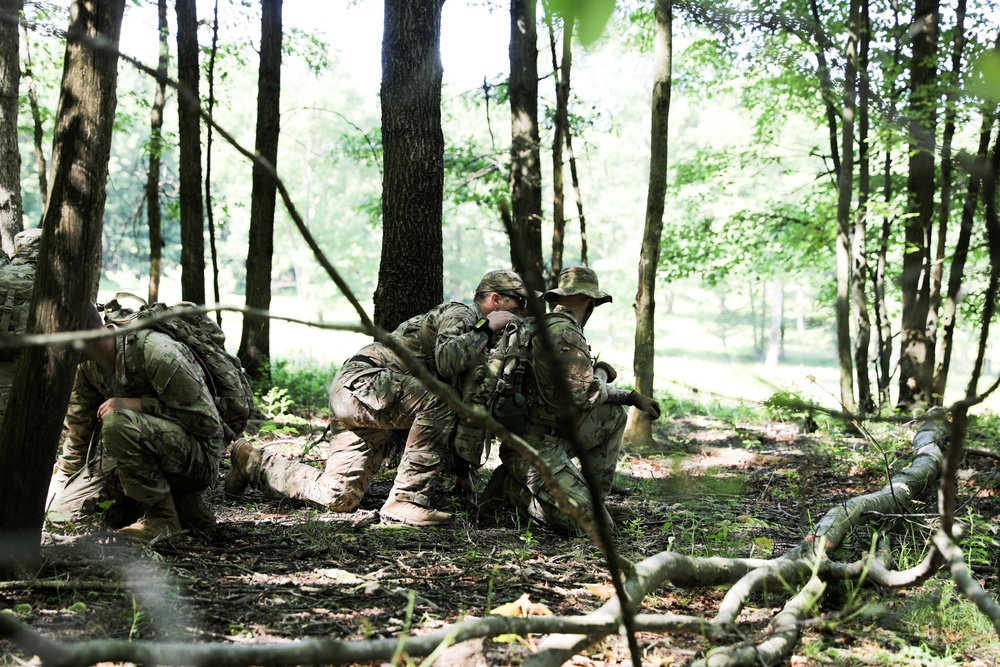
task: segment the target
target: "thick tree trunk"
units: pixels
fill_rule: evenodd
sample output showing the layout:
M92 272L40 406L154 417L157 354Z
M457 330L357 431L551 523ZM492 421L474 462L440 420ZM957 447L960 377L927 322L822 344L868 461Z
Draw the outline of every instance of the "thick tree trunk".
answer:
M25 64L24 75L27 85L29 105L31 112L33 132L33 147L35 167L39 183L39 192L42 216L44 216L47 203L48 191L46 158L43 145L44 139L44 134L38 102L30 55L30 40L27 27L24 31Z
M776 276L772 282L772 300L770 312L770 324L768 338L767 351L765 357L765 367L771 372L775 371L784 356L783 339L784 299L784 283L780 276Z
M531 288L538 290L544 289L544 267L541 238L542 182L537 110L538 106L538 86L536 12L536 0L511 0L511 38L509 52L511 72L508 88L511 107L512 138L511 145L511 186L513 227L527 256L528 266L521 266L518 258L512 255L512 264Z
M280 88L282 26L282 0L262 0L262 29L258 88L256 153L276 167L280 121L279 95ZM273 177L255 164L253 171L253 183L246 282L246 307L269 311L271 300L271 283L276 182ZM244 317L239 356L244 367L251 377L259 378L269 371L270 345L269 318L248 315Z
M23 215L20 176L21 159L18 143L18 89L20 80L19 27L18 19L23 7L23 0L0 0L0 247L10 257L14 252L14 236L23 229Z
M851 0L849 12L843 107L841 130L842 163L838 176L838 190L836 255L837 277L836 300L836 323L838 358L840 370L840 401L844 409L853 413L858 408L855 401L851 338L851 295L852 261L851 252L853 180L854 169L854 125L856 109L857 54L858 32L858 0Z
M936 54L939 17L939 0L917 0L911 32L913 36L909 117L908 211L910 215L905 222L905 249L900 280L902 308L900 363L900 390L897 407L903 411L927 406L931 399L934 348L927 330L929 304L930 262L930 235L934 206L936 95Z
M203 203L201 190L202 182L199 81L200 77L197 15L196 0L175 0L177 20L177 58L179 91L178 108L178 129L180 160L179 192L182 253L181 258L181 286L183 299L198 304L205 304L205 269Z
M386 0L382 54L382 83L381 90L384 176L383 181L383 237L378 286L374 296L375 324L390 331L407 318L426 311L441 301L443 294L442 204L443 190L443 136L441 124L441 89L443 72L440 57L440 35L442 0Z
M150 116L151 126L149 167L146 188L147 209L150 250L150 268L148 298L149 304L159 300L159 285L162 272L162 251L164 243L162 233L162 219L159 200L163 116L169 55L167 9L167 0L158 0L158 26L160 45L157 69L157 82Z
M53 144L52 196L43 221L43 239L28 327L33 334L86 329L91 283L79 277L96 273L105 200L105 186L116 103L117 55L107 51L96 52L78 39L81 34L118 43L125 0L76 0L71 7L63 79ZM38 559L46 489L57 449L79 353L70 347L29 347L19 357L8 412L0 430L0 526L0 574L10 574Z
M636 330L633 363L636 391L653 396L655 349L655 282L660 253L666 190L669 115L672 81L672 0L656 0L654 11L656 30L654 38L654 78L653 82L649 174L644 231L638 270L638 287L636 297ZM623 440L631 446L651 443L651 418L632 406Z

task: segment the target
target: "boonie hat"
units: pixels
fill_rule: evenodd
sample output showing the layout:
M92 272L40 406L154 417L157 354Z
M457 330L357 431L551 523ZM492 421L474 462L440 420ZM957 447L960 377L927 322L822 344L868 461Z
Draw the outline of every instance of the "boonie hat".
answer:
M559 277L559 284L558 288L551 289L545 292L543 296L547 302L554 303L558 301L559 297L583 294L595 299L598 306L612 301L612 296L600 290L597 274L590 268L582 266L571 266L562 270Z
M512 292L528 298L530 291L526 288L522 279L516 272L509 270L494 270L485 274L481 280L474 293L477 295L486 292Z

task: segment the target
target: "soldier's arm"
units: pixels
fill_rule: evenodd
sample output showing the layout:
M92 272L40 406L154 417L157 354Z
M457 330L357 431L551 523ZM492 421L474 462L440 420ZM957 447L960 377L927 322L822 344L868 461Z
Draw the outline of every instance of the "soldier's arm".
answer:
M62 446L56 466L56 470L68 476L82 469L86 463L89 445L98 421L97 409L105 399L89 380L81 367L77 369L67 414L64 421Z
M435 344L434 357L438 372L443 378L452 379L481 361L490 339L489 331L480 332L473 329L477 319L474 311L466 306L461 306L445 310L439 323Z
M561 355L565 363L569 383L574 400L578 408L584 411L590 411L607 401L608 387L603 377L595 374L593 364L587 343L584 337L578 334L565 336L559 345Z
M156 395L142 396L142 409L144 413L167 418L179 424L192 435L199 438L210 438L222 435L222 423L213 399L205 382L202 369L186 346L171 340L160 339L153 344L148 340L145 352L146 370Z

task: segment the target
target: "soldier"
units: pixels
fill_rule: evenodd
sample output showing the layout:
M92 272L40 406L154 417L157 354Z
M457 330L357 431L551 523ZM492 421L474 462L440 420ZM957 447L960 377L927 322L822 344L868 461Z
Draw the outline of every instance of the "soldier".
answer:
M90 498L90 511L96 511L92 501L97 492L114 495L114 476L116 471L123 502L132 501L142 514L135 522L117 531L121 534L147 540L181 531L182 524L203 527L215 521L197 494L216 481L223 443L223 425L202 371L190 348L167 335L148 329L100 339L89 344L77 371L64 428L64 441L49 489L49 513L62 518L85 509L84 502ZM104 328L104 323L95 306L90 305L90 328ZM103 442L104 454L91 451L91 443L99 440Z
M446 524L453 519L451 514L431 508L431 494L441 466L448 459L448 442L457 420L444 401L425 388L387 346L374 341L346 361L330 385L330 413L351 430L335 437L324 471L255 449L247 443L239 443L232 452L233 469L225 483L226 494L240 496L249 483L261 489L266 495L304 500L340 513L355 510L387 453L391 430L408 429L408 436L390 495L379 512L384 519L422 526ZM474 290L475 307L456 302L445 303L400 324L392 334L440 379L453 385L461 373L484 360L484 354L493 332L502 329L525 305L528 292L520 276L510 270L489 271ZM469 493L473 487L468 468L479 460L455 464L461 487Z
M610 492L626 421L625 405L635 405L655 420L660 414L659 404L648 396L607 386L617 375L609 363L592 360L583 328L595 308L612 300L610 295L600 290L596 273L588 267L574 266L561 271L558 288L546 291L543 298L556 307L541 320L552 339L559 363L549 363L534 344L530 363L526 363L521 388L527 401L525 440L537 450L554 475L564 494L587 514L593 514L594 509L589 491L581 471L572 461L574 454L567 435L559 430L557 415L562 408L553 383L556 373L566 373L575 407L582 412L577 434L587 457L600 479L599 498L604 499ZM541 476L532 465L508 446L500 446L501 466L496 469L483 496L482 512L495 510L498 499L506 500L521 513L562 532L580 534L580 528L574 519L557 507L554 497ZM599 511L607 511L602 504Z

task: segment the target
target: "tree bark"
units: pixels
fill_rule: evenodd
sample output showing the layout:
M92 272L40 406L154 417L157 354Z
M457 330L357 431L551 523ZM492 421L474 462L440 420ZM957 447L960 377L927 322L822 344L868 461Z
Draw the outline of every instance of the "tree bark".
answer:
M150 114L151 126L149 166L146 188L147 211L150 251L150 270L148 296L148 302L153 303L159 300L159 286L162 270L162 251L164 244L162 234L162 218L159 199L163 116L165 101L167 69L169 57L167 9L167 0L158 0L158 30L160 45L157 68L157 79L153 102Z
M196 0L175 0L177 23L177 62L179 89L178 102L178 130L180 161L179 194L182 253L181 258L181 287L183 300L199 304L205 304L204 222L203 217L201 147L199 105L199 81L200 77L197 15Z
M666 178L668 162L668 139L669 113L672 82L672 0L657 0L654 6L656 30L654 38L654 71L650 144L649 178L644 229L638 269L638 287L636 297L636 327L633 365L636 392L652 396L654 388L655 336L655 295L656 273L659 261L666 191ZM630 410L623 441L631 446L651 443L652 419L633 406Z
M14 236L23 229L23 214L20 175L21 160L18 142L18 91L20 78L19 31L18 19L23 9L23 0L0 0L0 247L10 257L14 252Z
M834 105L835 93L830 72L830 68L825 56L825 43L828 41L824 34L820 15L817 0L810 0L810 10L812 15L815 45L817 50L816 55L821 97L823 102L829 137L833 177L838 178L841 171L841 159L839 153L837 141L837 113Z
M857 55L858 31L858 0L851 0L849 9L843 106L841 129L842 162L838 177L838 192L836 254L837 277L836 300L836 323L838 358L840 370L840 402L845 410L852 413L857 409L854 393L851 335L851 293L852 263L851 250L854 152L854 125L856 109Z
M443 250L442 216L444 143L441 122L441 89L443 72L440 57L441 0L386 0L382 54L382 82L381 91L384 175L383 180L383 237L378 284L374 297L375 324L391 331L401 322L440 303L443 295Z
M262 27L258 90L256 152L276 168L280 122L279 94L280 90L282 23L282 0L262 0ZM276 182L273 177L255 164L253 171L253 180L246 282L246 307L260 310L269 310L271 301L271 279L273 255L273 239L276 196ZM250 377L259 378L269 372L270 344L269 319L248 314L244 316L239 358Z
M96 51L80 42L79 35L102 38L118 45L125 0L76 0L71 6L63 79L54 135L51 197L42 225L43 237L27 330L35 334L86 329L91 283L79 277L96 273L105 200L105 187L116 103L117 53ZM19 356L10 403L0 436L0 535L0 574L7 575L38 561L45 495L61 432L79 352L71 347L52 346L28 348Z
M934 351L927 329L929 304L930 260L930 235L934 206L936 95L936 55L939 20L939 0L916 0L913 27L909 121L908 207L909 216L905 223L905 246L900 280L902 307L899 398L896 406L902 410L910 410L929 405L931 398Z
M511 72L508 88L511 107L512 138L511 143L511 186L513 230L520 238L520 244L525 250L527 265L521 267L519 258L512 253L512 265L532 289L544 290L544 263L542 255L541 226L542 203L540 146L537 116L538 100L538 86L536 12L536 0L511 0L511 38L509 52Z

